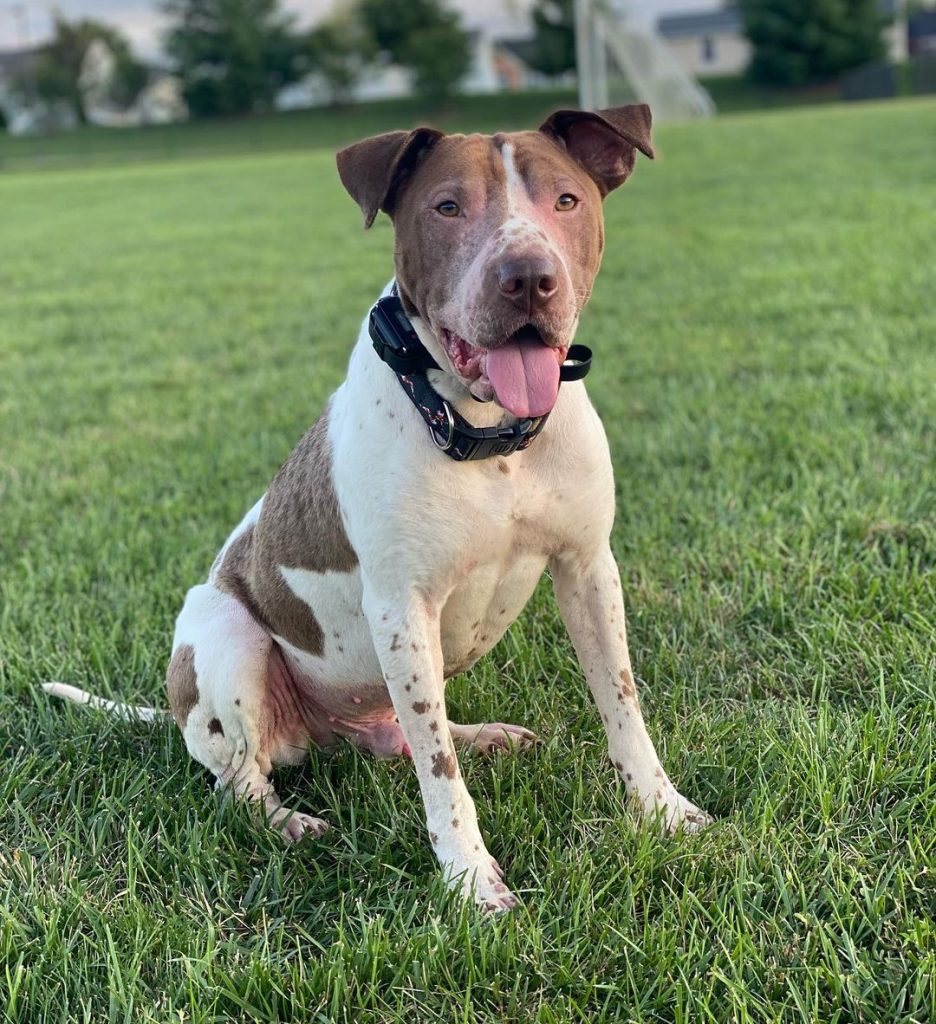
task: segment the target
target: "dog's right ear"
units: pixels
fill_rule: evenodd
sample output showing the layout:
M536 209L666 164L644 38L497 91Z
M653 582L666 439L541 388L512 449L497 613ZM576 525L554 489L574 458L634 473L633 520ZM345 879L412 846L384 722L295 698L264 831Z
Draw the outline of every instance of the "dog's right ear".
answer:
M442 132L430 128L422 127L409 132L399 131L378 135L351 145L339 151L336 158L339 175L344 186L361 208L364 215L364 227L370 228L379 210L392 214L396 196L423 156L443 136Z

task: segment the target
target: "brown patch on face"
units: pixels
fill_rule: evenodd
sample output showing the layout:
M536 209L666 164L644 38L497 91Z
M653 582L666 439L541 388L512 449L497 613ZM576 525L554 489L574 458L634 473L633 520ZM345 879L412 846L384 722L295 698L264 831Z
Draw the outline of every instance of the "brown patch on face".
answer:
M331 476L331 451L327 436L327 410L304 436L275 477L265 497L259 520L233 541L215 575L214 584L240 601L263 626L297 647L319 657L324 653L324 636L312 610L291 591L281 573L279 567L304 569L315 572L352 572L359 562L345 533Z
M625 670L621 670L619 674L621 682L621 690L624 695L628 697L633 697L636 692L633 681L629 673Z
M168 666L166 680L168 695L173 716L180 730L184 730L191 711L198 701L197 677L194 665L194 647L189 644L182 644L175 650Z
M396 274L405 304L438 329L442 327L458 330L459 325L442 323L443 313L467 267L488 245L508 216L507 181L502 147L511 144L514 163L548 238L535 243L522 242L518 251L495 248L494 262L531 255L522 247L533 245L539 255L558 250L570 276L560 275L559 289L535 323L551 344L567 344L579 311L588 299L604 245L601 195L595 182L555 137L536 131L493 135L449 135L437 141L412 174L392 213L396 234ZM477 315L468 318L491 337L469 337L473 343L487 344L511 333L521 325L516 309L497 292L497 268L493 262L485 270L485 283ZM443 199L454 199L464 214L454 218L442 218L433 207ZM580 202L569 212L557 212L554 207L559 194L573 193ZM509 466L501 462L501 470L509 473Z
M423 701L417 701L412 704L412 710L418 714L424 714L429 710L430 706L429 702Z
M457 762L454 755L445 753L441 751L432 755L432 772L435 777L439 777L444 776L449 779L454 779L457 769Z
M208 732L212 735L219 734L224 737L224 730L221 721L217 718L212 718L208 725Z

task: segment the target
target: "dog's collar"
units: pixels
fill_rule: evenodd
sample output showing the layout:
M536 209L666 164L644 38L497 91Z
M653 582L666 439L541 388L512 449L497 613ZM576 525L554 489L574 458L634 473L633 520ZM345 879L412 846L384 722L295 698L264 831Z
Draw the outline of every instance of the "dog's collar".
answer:
M378 300L372 308L369 317L369 333L378 356L393 370L404 390L428 426L431 438L438 448L457 461L479 460L497 455L505 456L527 448L544 427L549 415L522 419L512 426L478 428L470 424L432 386L425 375L428 370L441 369L419 338L406 313L394 282L390 294ZM560 370L560 380L579 380L590 370L592 352L584 345L572 345Z

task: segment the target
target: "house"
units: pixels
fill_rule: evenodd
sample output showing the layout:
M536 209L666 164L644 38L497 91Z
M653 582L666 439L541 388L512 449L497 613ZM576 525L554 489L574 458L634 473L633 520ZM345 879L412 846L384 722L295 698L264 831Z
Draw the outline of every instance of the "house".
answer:
M742 16L738 6L729 5L719 9L660 17L657 25L658 31L676 57L691 74L698 76L726 76L740 74L745 71L752 55L752 48L745 36ZM893 0L880 0L880 12L890 21L883 31L889 59L900 62L907 57L907 26L900 4ZM915 16L925 20L924 14Z
M740 10L734 6L728 6L720 9L665 16L658 20L657 29L673 54L692 76L724 76L740 74L745 70L751 58L752 48L744 34Z

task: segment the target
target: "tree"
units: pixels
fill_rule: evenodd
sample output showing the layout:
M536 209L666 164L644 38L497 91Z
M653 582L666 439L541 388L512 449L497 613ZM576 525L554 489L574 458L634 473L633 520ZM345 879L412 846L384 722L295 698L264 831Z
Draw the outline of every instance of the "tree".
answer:
M148 69L135 59L126 38L114 27L89 19L69 22L58 12L53 13L53 39L42 48L34 64L27 73L22 74L16 84L17 91L26 98L36 97L50 103L65 103L72 109L79 123L86 123L87 119L84 94L80 81L84 60L91 43L101 40L113 54L115 64L109 98L119 105L129 107L148 80Z
M534 29L533 47L530 64L536 70L545 75L554 77L576 68L574 0L537 0L531 12Z
M887 49L881 33L888 20L881 13L883 5L877 0L741 0L746 35L755 51L748 72L753 81L771 85L796 86L831 79L847 69L884 57Z
M164 0L163 10L176 21L166 36L166 48L183 80L183 91L190 110L196 116L234 115L270 108L279 89L297 80L306 72L308 63L303 54L303 42L293 31L293 19L279 11L279 0Z
M321 74L329 86L332 103L339 104L349 100L354 87L359 80L369 62L376 56L377 48L373 38L355 10L347 7L337 7L328 18L308 34L308 50L313 68Z
M439 0L361 0L359 10L378 47L397 63L413 72L415 90L432 103L441 103L451 95L470 68L471 54L469 35L461 28L458 14L450 10Z

